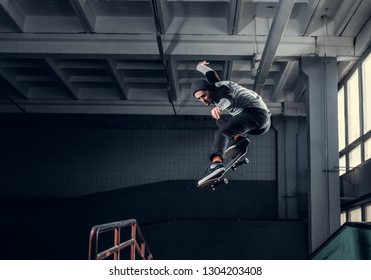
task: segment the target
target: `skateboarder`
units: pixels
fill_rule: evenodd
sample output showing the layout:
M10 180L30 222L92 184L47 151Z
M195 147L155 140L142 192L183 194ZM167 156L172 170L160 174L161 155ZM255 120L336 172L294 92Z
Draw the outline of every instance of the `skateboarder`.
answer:
M198 63L196 70L205 75L206 79L199 79L194 81L191 86L191 91L194 97L207 106L212 104L215 105L211 111L211 115L216 121L218 128L214 135L214 141L210 155L211 165L206 171L206 176L198 182L199 185L212 178L220 176L225 170L223 163L224 158L232 158L241 150L249 144L249 140L247 138L247 134L258 135L264 134L269 130L271 123L270 117L271 115L267 106L259 95L253 91L245 88L235 82L229 81L221 81L218 75L214 70L207 66L209 64L206 60ZM234 140L231 146L227 149L230 137ZM230 116L222 115L223 110L229 112Z

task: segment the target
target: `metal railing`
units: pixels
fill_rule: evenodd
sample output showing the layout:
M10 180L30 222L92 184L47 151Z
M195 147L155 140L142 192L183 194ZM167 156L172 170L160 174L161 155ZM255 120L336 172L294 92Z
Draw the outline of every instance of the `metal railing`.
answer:
M151 253L140 229L135 219L129 219L131 220L126 220L99 225L92 227L90 234L89 241L89 260L100 260L108 258L113 256L113 260L120 260L121 252L124 249L130 247L130 259L134 261L139 254L140 259L147 260L154 259ZM99 234L100 234L105 232L113 232L113 246L100 252L98 246L99 242ZM122 229L126 228L131 227L130 232L130 239L123 242L121 242L121 233Z

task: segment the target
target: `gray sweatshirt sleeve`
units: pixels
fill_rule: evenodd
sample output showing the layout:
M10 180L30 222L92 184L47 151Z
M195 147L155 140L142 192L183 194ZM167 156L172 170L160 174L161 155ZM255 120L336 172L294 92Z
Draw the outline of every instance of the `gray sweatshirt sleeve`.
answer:
M207 66L203 64L198 64L196 68L196 70L200 72L205 75L207 75L205 74L209 71L213 71L213 69L212 69Z
M214 104L219 107L220 107L222 111L229 107L231 104L230 100L227 99L229 98L221 98L219 102ZM206 73L210 71L214 71L214 70L207 66L203 64L198 64L196 68L196 70L200 72L205 75L206 75Z
M222 111L228 108L231 104L230 100L228 100L227 98L223 98L219 101L220 102L215 105L220 107Z

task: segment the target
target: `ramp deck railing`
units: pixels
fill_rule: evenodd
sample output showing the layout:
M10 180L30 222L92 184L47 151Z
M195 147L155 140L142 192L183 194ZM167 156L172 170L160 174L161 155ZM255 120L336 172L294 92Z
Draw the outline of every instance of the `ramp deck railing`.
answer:
M89 260L99 260L106 259L110 257L116 260L120 260L122 251L126 248L130 248L130 259L135 260L139 255L139 259L148 260L154 259L149 249L145 239L135 219L131 219L127 220L98 225L93 227L90 232L89 243ZM107 232L111 232L113 236L113 246L100 252L99 251L99 238L100 234ZM122 241L122 230L129 228L130 226L130 236L129 240Z

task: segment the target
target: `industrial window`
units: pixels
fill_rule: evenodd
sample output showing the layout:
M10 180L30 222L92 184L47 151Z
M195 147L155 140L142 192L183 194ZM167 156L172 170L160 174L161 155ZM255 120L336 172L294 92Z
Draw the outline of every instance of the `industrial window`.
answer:
M370 138L366 141L365 142L364 146L365 150L365 160L367 160L371 158L371 138Z
M350 75L344 79L339 86L338 97L338 132L339 154L339 176L360 165L363 161L370 160L371 156L371 64L371 52L362 57L359 63L358 62ZM371 222L371 203L342 212L340 218L341 225L347 221L356 222L361 222L363 220L367 222ZM363 209L363 217L362 214L362 207Z
M355 66L352 72L343 80L339 86L338 97L338 132L339 154L339 174L340 176L371 158L371 96L371 53L365 54Z
M344 115L345 109L344 91L344 87L342 87L338 93L338 123L339 129L338 133L339 141L339 150L340 150L344 149L346 144L345 141L345 113Z
M364 209L365 211L365 222L371 222L371 203L367 204L366 204Z
M346 221L346 212L342 212L340 218L340 225L343 225Z
M354 222L361 222L362 220L362 211L361 207L359 207L351 209L348 213L349 217L349 221Z
M357 166L361 163L361 148L362 147L358 146L357 147L350 151L349 156L349 168L352 169Z
M343 156L339 159L339 176L343 175L346 171L346 158L347 157Z
M370 111L371 105L371 55L369 55L362 65L362 72L363 100L363 117L364 129L364 133L366 133L371 130L371 109Z
M348 92L347 96L348 112L347 116L348 118L348 135L349 143L351 143L355 140L360 136L360 120L359 116L360 108L359 96L358 75L358 69L352 76L348 82L347 85Z

